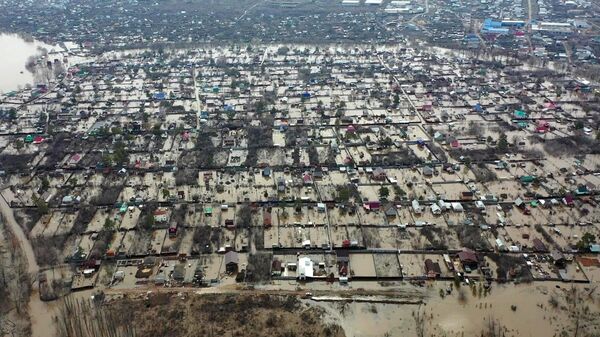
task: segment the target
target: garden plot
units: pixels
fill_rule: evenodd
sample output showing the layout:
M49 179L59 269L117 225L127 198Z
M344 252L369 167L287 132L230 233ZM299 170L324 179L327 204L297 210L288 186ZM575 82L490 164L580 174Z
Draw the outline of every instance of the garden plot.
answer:
M162 248L165 240L168 234L168 229L159 229L153 231L152 234L149 249L149 253L154 254L161 254L162 252Z
M281 227L275 228L277 235L273 235L276 242L269 241L269 243L278 245L279 244L285 248L302 248L304 243L311 245L309 247L320 248L329 244L326 227L322 226L317 227L315 226L290 226L288 227ZM265 240L265 246L267 246L267 240Z
M560 225L567 225L576 224L585 221L583 216L580 211L574 208L563 206L559 206L546 211L546 214L548 214L548 223Z
M340 208L336 209L338 210L334 209L329 211L329 219L332 227L338 226L349 225L355 225L359 224L359 219L356 213L350 214L347 210Z
M556 247L546 238L551 238L546 234L542 234L542 230L545 231L550 228L545 228L537 226L506 226L506 227L496 229L498 233L497 238L502 240L506 245L516 245L525 250L533 249L533 240L538 239L542 241L549 252Z
M181 237L181 241L178 248L178 252L177 252L179 256L188 256L192 254L192 252L194 244L193 240L194 240L195 229L193 228L187 228L182 232L177 234L179 238L180 237Z
M122 250L129 256L146 255L152 253L153 232L149 231L141 230L134 231L128 231L126 235L123 240Z
M114 232L107 246L107 255L116 255L119 251L122 245L123 238L125 237L126 233L127 232Z
M429 161L433 159L433 155L430 150L426 147L424 146L420 146L412 144L407 146L410 151L419 159L424 162Z
M432 184L431 187L437 197L444 200L460 200L462 192L466 192L469 191L468 187L463 183L443 183L441 184Z
M30 235L33 237L52 237L60 225L63 215L62 211L55 211L50 214L47 214L41 217L31 231Z
M496 246L495 239L494 235L488 230L482 230L479 226L471 225L457 225L455 226L449 227L449 230L454 231L458 240L460 243L460 248L465 247L474 250L488 250Z
M221 274L224 270L226 266L223 266L223 259L224 259L223 255L216 255L213 254L209 255L199 255L197 264L200 265L203 271L204 275L204 279L211 280L218 280Z
M126 213L121 216L120 220L120 224L119 228L122 229L127 230L134 229L137 225L141 212L142 211L138 208L136 207L132 209L128 209Z
M600 238L600 230L594 225L579 226L575 225L559 225L551 227L543 227L551 236L555 243L565 251L569 251L572 247L576 247L576 245L586 233L593 234L596 238Z
M566 281L588 281L588 280L585 274L581 269L577 263L568 263L560 274L561 278Z
M350 272L351 277L377 277L373 254L365 253L361 253L359 254L350 254L349 258Z
M433 226L429 225L418 228L410 228L410 230L414 230L418 233L413 241L413 245L415 249L430 249L437 250L458 249L462 246L457 235L456 231L451 229L444 225L437 225Z
M514 200L523 195L527 190L523 187L521 183L511 178L507 180L501 179L497 181L486 183L485 187L488 193L497 196L499 200L505 200L503 199Z
M175 237L171 237L170 235L166 235L166 236L162 245L161 249L161 253L164 254L174 254L179 252L179 249L184 236L186 231L183 227L177 230L179 231Z
M210 204L204 204L200 216L200 225L205 225L211 227L217 227L221 226L221 210L219 206L214 207Z
M186 212L185 219L184 221L187 226L190 226L195 227L201 224L202 218L202 217L204 210L202 205L195 204L191 204L189 205L188 206L188 211Z
M343 246L345 240L351 241L349 242L363 248L364 244L361 227L356 226L342 225L336 226L330 226L332 243L335 247L339 247Z
M402 270L398 258L398 254L394 253L395 254L374 254L373 259L375 267L377 277L402 277Z
M95 239L93 234L85 234L80 236L80 240L78 243L78 248L84 256L88 257L91 252L92 248L94 247L94 243Z
M387 225L387 219L382 211L368 211L361 207L358 210L357 214L361 225L376 226Z
M359 185L358 188L359 192L363 199L364 200L372 201L376 201L380 200L380 196L379 191L381 187L382 186L376 185ZM390 194L391 195L393 190L391 187L388 187ZM393 199L393 196L391 196L390 195L389 199Z
M102 230L107 220L111 220L118 219L120 222L120 218L118 215L118 210L114 209L98 209L94 215L87 228L85 232L98 232Z
M431 211L431 209L428 205L421 214L410 213L412 214L413 220L411 223L429 224L433 224L437 225L444 224L446 223L444 218L443 215L434 215Z
M398 249L400 245L400 239L401 237L398 228L380 227L361 227L364 235L365 247L370 248Z
M577 211L576 212L580 214L580 218L578 220L577 218L577 223L600 224L600 212L597 212L596 209L597 206L589 205L584 205ZM575 222L570 223L574 225Z
M414 254L399 254L398 257L402 272L404 277L420 277L425 276L425 259L429 258L434 262L440 263L440 268L443 269L445 264L439 262L438 255L428 255L422 254L418 255ZM433 260L434 258L437 260Z
M59 247L62 249L59 255L59 261L66 261L72 257L73 257L73 255L77 253L79 245L78 244L81 239L79 236L74 235L70 236L69 236L62 246L63 247Z
M468 215L464 212L460 212L448 211L444 213L443 214L446 221L446 225L449 227L457 226L458 225L462 225L467 219Z
M536 224L545 224L549 222L546 216L547 212L540 208L529 207L531 214L527 215L520 210L515 208L506 213L506 219L508 224L521 225L528 225L532 226Z
M59 226L54 234L55 235L65 235L70 233L75 223L75 220L77 216L77 214L69 213L64 213Z
M221 241L221 246L218 248L225 248L223 249L228 250L230 249L235 251L239 251L241 246L237 246L236 243L237 232L236 229L228 229L226 230L222 230Z

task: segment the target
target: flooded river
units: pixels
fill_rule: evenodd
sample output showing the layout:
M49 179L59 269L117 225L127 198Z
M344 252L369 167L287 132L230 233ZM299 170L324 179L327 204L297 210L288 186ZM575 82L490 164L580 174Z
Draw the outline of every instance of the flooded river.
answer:
M55 47L36 41L27 41L21 37L15 34L0 34L0 75L0 92L8 92L15 90L28 84L34 84L33 74L25 69L26 63L29 57L42 54L40 48L44 48L50 51Z

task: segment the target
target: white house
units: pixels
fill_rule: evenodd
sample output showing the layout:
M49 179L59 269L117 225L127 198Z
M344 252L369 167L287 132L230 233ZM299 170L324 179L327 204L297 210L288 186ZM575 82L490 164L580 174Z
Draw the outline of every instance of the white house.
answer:
M314 274L314 262L308 257L300 257L298 260L298 279L303 280L305 280L313 278Z

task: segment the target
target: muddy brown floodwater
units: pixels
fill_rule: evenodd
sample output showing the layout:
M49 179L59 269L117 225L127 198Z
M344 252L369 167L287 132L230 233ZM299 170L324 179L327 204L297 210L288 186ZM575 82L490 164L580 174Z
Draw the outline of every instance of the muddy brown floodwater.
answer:
M6 201L4 195L0 195L0 211L6 223L9 227L11 231L18 240L21 250L26 258L28 267L28 272L34 282L29 300L29 311L32 327L32 337L51 337L55 336L55 330L52 318L54 314L54 306L41 300L37 290L37 276L39 269L31 243L14 217L14 213Z
M5 51L11 51L0 53L0 79L0 92L9 92L15 90L28 84L33 84L34 81L33 74L26 70L25 66L28 58L40 54L39 48L44 48L50 51L53 47L38 41L29 42L15 34L0 34L0 50Z

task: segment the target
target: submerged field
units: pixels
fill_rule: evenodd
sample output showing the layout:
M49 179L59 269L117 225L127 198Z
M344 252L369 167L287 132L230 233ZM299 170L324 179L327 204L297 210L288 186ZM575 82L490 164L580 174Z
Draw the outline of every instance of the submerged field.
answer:
M202 290L185 288L164 290L158 293L137 291L108 292L104 301L94 303L87 300L67 300L63 302L62 311L57 320L60 336L112 336L116 337L141 336L346 336L449 336L597 336L600 331L600 295L593 285L573 285L562 283L527 284L493 287L490 291L477 286L462 285L458 288L452 283L436 282L420 287L401 283L385 285L386 290L375 290L369 287L355 288L352 292L329 289L324 285L312 293L312 298L304 298L306 294L299 288L276 291L269 286L259 289L229 289L227 293L207 293ZM451 294L446 293L447 288L452 288Z

